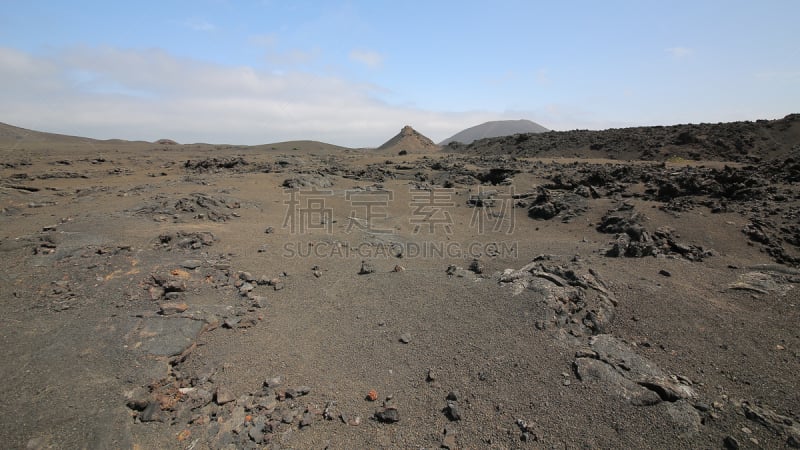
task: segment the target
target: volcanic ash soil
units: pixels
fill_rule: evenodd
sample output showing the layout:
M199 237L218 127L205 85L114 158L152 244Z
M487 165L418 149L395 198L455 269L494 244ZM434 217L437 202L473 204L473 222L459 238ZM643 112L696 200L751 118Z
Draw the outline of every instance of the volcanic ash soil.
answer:
M0 435L7 448L776 448L800 446L798 292L800 257L798 161L794 155L738 161L624 161L589 159L541 159L470 153L388 154L365 150L251 147L105 142L59 147L57 142L5 149L0 171L2 375Z

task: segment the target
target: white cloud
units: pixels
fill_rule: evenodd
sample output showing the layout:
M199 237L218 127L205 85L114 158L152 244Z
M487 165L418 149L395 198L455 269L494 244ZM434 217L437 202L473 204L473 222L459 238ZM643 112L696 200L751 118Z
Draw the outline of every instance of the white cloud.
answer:
M264 47L269 48L273 47L277 42L277 35L270 33L265 34L258 34L250 36L249 39L250 44L260 47Z
M258 144L297 139L313 139L353 147L378 146L398 132L403 125L409 124L435 141L439 141L467 127L490 120L522 117L481 111L456 113L428 111L412 107L391 105L377 98L383 91L382 87L335 77L295 71L278 74L245 66L227 66L177 57L161 50L124 50L107 47L88 47L72 48L47 56L35 56L11 49L0 48L0 121L27 128L99 138L116 138L151 141L164 137L186 142Z
M218 28L215 25L203 19L197 18L191 18L184 21L183 25L188 28L195 31L208 32L214 31Z
M664 50L675 59L682 59L686 57L690 56L694 53L693 49L685 47L672 47Z
M376 69L381 67L383 63L384 57L379 53L374 51L368 50L360 50L356 49L351 51L349 54L350 61L351 60L364 65L371 69Z
M283 51L271 49L267 52L265 57L266 61L272 65L283 66L297 66L311 63L318 59L321 52L317 49L309 50L291 49Z

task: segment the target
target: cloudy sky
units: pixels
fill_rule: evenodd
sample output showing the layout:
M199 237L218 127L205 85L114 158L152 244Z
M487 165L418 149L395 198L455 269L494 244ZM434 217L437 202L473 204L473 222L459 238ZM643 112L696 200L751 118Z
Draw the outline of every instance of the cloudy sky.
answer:
M800 110L800 0L590 1L411 1L169 0L150 2L0 0L0 122L46 131L94 137L154 140L167 137L183 142L255 144L307 138L353 147L378 146L408 124L437 142L465 128L489 120L527 118L555 130L779 118Z

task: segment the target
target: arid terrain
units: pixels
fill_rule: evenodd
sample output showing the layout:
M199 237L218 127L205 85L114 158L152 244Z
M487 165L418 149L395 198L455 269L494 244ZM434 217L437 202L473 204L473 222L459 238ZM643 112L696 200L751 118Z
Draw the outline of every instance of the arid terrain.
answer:
M0 312L1 336L0 439L4 448L191 449L214 448L798 448L800 440L800 115L773 121L525 134L438 147L409 127L380 149L351 149L310 141L250 146L104 141L40 133L0 124ZM403 147L413 140L425 148Z

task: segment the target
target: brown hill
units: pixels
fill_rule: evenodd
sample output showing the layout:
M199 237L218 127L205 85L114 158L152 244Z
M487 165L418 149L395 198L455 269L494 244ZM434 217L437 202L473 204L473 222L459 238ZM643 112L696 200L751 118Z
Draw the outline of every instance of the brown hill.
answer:
M430 139L416 131L411 126L405 125L398 134L386 142L377 149L381 151L396 152L405 151L409 153L427 153L440 151L440 147Z
M0 122L0 143L11 143L56 142L69 142L73 143L82 142L97 142L93 139L31 130L15 126Z

